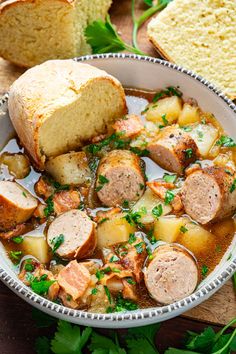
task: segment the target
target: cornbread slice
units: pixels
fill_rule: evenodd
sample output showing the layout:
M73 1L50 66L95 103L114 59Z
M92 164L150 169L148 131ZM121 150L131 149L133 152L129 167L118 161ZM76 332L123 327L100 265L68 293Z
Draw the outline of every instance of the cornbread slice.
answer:
M28 0L9 0L0 4L0 56L18 65L26 67L30 67L50 59L65 59L87 54L91 53L91 48L86 42L84 31L88 24L98 19L104 19L111 4L112 0Z
M124 89L118 80L101 70L89 65L70 60L52 60L31 68L15 81L10 89L8 105L10 117L22 144L30 154L38 167L43 170L46 158L57 156L77 149L88 142L93 137L105 133L115 120L123 116L127 111Z
M236 0L174 0L159 14L148 24L148 36L150 40L163 57L170 61L183 66L196 72L213 83L232 99L236 99Z

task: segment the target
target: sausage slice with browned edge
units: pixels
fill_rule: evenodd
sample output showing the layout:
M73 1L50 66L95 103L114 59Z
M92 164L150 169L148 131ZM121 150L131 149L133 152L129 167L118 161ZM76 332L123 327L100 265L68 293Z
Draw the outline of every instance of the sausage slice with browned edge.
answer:
M181 129L176 126L170 126L165 128L164 128L158 136L157 140L150 143L147 148L150 153L150 158L163 168L171 172L174 172L180 175L182 175L185 169L189 164L195 162L199 156L198 148L195 142L190 135L185 132Z
M49 246L53 249L56 243L58 236L63 235L64 240L61 244L57 249L56 252L61 258L70 259L76 259L85 258L91 255L95 249L96 245L95 225L85 212L78 210L71 210L64 213L57 217L50 225L48 229L47 235L47 239Z
M37 199L33 197L30 193L17 183L10 181L0 181L0 228L2 231L13 228L18 224L22 223L28 220L32 215L38 204Z
M142 196L144 189L145 181L141 166L141 161L139 157L130 151L126 150L113 150L106 155L100 162L97 174L96 189L99 198L102 203L107 206L114 206L121 205L125 200L130 201L136 201Z
M199 273L197 264L193 256L186 250L180 246L176 245L165 245L163 246L159 246L155 253L153 254L154 258L148 265L144 271L144 277L146 286L151 297L161 304L169 304L178 301L191 294L195 289L198 283L199 277Z
M228 216L232 215L236 209L236 174L232 171L223 167L211 166L191 173L185 180L182 190L182 200L186 213L193 219L202 224L206 224L210 222L214 222Z

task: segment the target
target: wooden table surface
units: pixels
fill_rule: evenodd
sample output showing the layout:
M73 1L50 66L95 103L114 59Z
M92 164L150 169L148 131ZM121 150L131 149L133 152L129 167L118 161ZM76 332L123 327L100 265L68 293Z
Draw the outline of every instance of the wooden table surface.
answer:
M203 329L207 323L211 323L220 326L226 323L236 316L236 295L233 289L232 283L230 280L213 296L202 304L188 312L184 316L165 322L162 326L157 339L159 347L161 352L170 345L174 346L180 345L185 331L190 330L198 331ZM38 335L47 334L47 330L41 330L37 329L33 320L31 307L0 283L0 354L28 354L35 353L34 348L34 343L35 339ZM112 20L116 25L121 35L126 41L130 41L131 33L130 0L115 0L110 12ZM25 71L1 59L0 60L0 96L8 91L10 84ZM146 37L146 30L145 25L140 32L139 37L139 42L142 50L152 56L158 56ZM142 1L137 5L137 13L141 12L143 8Z

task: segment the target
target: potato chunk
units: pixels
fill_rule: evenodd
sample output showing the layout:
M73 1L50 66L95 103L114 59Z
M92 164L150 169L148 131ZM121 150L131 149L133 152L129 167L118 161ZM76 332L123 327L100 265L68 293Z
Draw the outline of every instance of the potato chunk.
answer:
M216 243L215 236L211 233L199 225L193 223L189 223L184 226L188 230L184 233L181 233L179 236L177 241L191 251L196 257L200 257L205 255L208 251L216 248Z
M198 122L200 122L200 118L199 109L197 106L193 106L187 103L185 103L181 112L180 113L178 120L178 124L181 126L192 124Z
M175 242L181 232L181 227L183 227L187 223L189 219L184 217L176 218L178 217L168 216L162 216L157 220L155 220L154 229L154 235L157 240L159 240L170 243Z
M218 130L214 127L212 125L204 124L197 124L189 133L189 134L194 140L198 147L200 153L202 157L206 157L217 138L218 136Z
M40 263L48 263L50 259L50 257L49 248L46 240L44 236L30 236L26 235L28 236L24 236L24 239L22 243L22 250L25 255L29 255L33 256L38 259Z
M128 241L129 237L130 234L135 232L135 227L129 224L124 217L126 215L123 213L118 213L120 214L116 214L108 220L105 221L99 224L98 223L97 232L98 248L108 247L114 244L115 244Z
M0 164L3 164L7 166L10 174L14 176L14 177L18 179L22 179L26 177L30 172L30 163L28 159L24 154L18 153L13 154L6 152L4 152L0 157Z
M161 123L163 126L163 117L164 115L170 125L171 124L175 122L176 122L179 117L182 107L182 102L180 98L176 96L171 96L173 97L169 97L162 99L161 99L157 102L150 105L148 110L146 114L146 119L149 121Z
M153 223L156 219L152 213L153 208L161 204L163 212L162 215L165 215L171 212L172 209L170 205L165 205L164 202L153 193L150 188L147 188L144 194L134 206L133 208L133 212L141 212L142 217L140 218L140 222L145 225L148 224Z
M90 171L86 155L84 152L69 152L71 153L64 154L51 159L46 163L46 171L51 174L54 179L61 184L70 184L77 185L86 183L90 178Z

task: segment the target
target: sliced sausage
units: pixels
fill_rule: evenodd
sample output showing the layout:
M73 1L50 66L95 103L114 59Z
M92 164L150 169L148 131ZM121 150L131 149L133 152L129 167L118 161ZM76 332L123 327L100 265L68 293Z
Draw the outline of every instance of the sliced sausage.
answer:
M145 182L141 166L141 161L139 157L133 153L127 150L113 150L106 155L100 162L97 174L96 188L100 201L107 206L112 206L121 205L125 200L130 201L136 201L143 195Z
M158 303L165 304L169 304L178 301L191 294L195 289L198 283L199 277L199 271L195 259L188 251L177 245L166 245L158 247L154 255L153 260L149 263L144 272L145 283L151 297L155 299Z
M68 265L61 270L58 275L58 283L62 289L66 292L66 294L70 295L74 301L81 297L85 292L89 285L91 280L91 278L90 274L88 270L84 265L77 263L77 261L71 261Z
M152 159L163 168L169 171L182 175L185 169L189 164L194 162L199 156L199 152L196 144L189 134L180 129L176 126L171 126L163 129L159 136L157 140L149 144L148 149L150 153L150 158Z
M38 204L37 199L32 196L28 191L15 182L7 181L0 181L0 229L3 230L14 228L18 224L23 223L29 219L32 215Z
M227 170L223 167L212 166L191 173L185 180L182 190L182 199L186 213L192 218L201 224L205 224L213 221L214 222L228 216L232 215L236 209L236 187L235 183L236 174Z
M62 258L68 259L83 258L90 256L93 252L96 246L96 239L94 227L94 223L92 221L85 212L78 210L71 210L62 214L53 220L48 229L47 237L47 241L50 247L53 248L55 244L56 237L62 234L64 237L64 241L55 252Z

